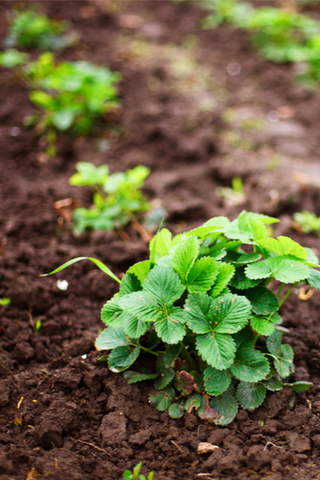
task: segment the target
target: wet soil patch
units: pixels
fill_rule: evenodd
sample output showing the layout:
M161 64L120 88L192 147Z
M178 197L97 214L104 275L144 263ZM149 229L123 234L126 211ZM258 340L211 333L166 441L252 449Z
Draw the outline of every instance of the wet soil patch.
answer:
M93 232L76 239L60 222L53 202L72 196L88 206L91 192L72 187L67 183L77 161L91 161L97 165L108 163L112 172L126 169L142 163L152 169L144 190L151 200L160 200L167 213L166 224L177 233L197 225L215 215L234 217L243 209L279 216L281 220L274 233L288 235L307 246L319 249L317 235L302 235L292 229L291 216L295 211L312 210L320 216L319 192L308 176L308 164L318 168L320 93L308 93L291 82L295 71L291 65L274 65L261 59L251 48L245 33L222 26L212 32L198 29L203 12L197 4L166 2L67 2L42 2L46 12L53 17L70 19L81 34L81 43L58 55L60 59L72 60L87 59L121 72L120 92L123 108L112 132L103 129L88 139L75 138L65 134L59 136L56 157L46 161L42 140L21 124L23 117L36 111L28 99L28 89L8 71L1 69L0 80L3 101L0 107L0 206L0 297L11 297L12 305L0 309L0 480L62 480L120 479L124 470L143 460L142 474L154 470L156 480L172 480L200 478L250 480L317 479L320 474L320 328L319 317L320 295L315 293L308 303L299 301L296 294L283 309L284 325L289 331L284 338L294 348L296 369L295 380L313 381L313 388L297 397L289 410L292 393L289 389L269 395L263 406L251 413L240 410L235 421L226 428L214 427L189 413L177 421L151 407L146 399L152 391L151 383L130 386L98 360L100 354L94 350L95 337L102 326L99 317L101 307L117 290L115 283L89 263L80 263L54 277L38 277L75 256L94 256L106 263L119 276L133 263L147 258L148 246L131 226L126 228L127 241L118 233ZM244 198L238 203L217 195L217 186L230 187L234 176L240 176L244 184ZM204 441L220 446L211 454L197 455L197 444ZM231 61L242 66L238 76L230 76L226 70ZM0 24L6 26L5 13L12 6L3 1L0 5ZM100 135L112 143L107 153L98 149ZM278 123L268 122L268 113L273 110L280 112ZM66 279L69 285L66 291L59 290L56 279ZM20 135L14 136L14 127L20 127ZM39 331L34 328L38 319L42 322Z

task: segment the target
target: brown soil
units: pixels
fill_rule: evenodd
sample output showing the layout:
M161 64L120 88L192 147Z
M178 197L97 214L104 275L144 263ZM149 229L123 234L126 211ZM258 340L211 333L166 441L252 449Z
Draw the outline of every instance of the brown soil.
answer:
M113 172L143 163L152 169L144 190L151 200L161 199L167 213L167 225L177 232L195 226L215 215L236 216L243 208L280 217L282 221L274 233L290 235L310 247L319 248L316 235L303 236L292 230L290 217L293 212L308 209L320 215L319 190L311 184L319 182L319 117L320 93L309 93L291 83L295 69L290 65L274 65L259 58L248 44L246 34L224 26L212 31L201 31L198 23L204 12L196 5L163 1L131 2L58 2L43 2L43 6L50 15L71 20L81 34L81 42L58 57L71 60L86 59L110 66L122 74L120 89L123 106L117 129L103 134L112 138L111 149L104 153L97 149L97 138L79 139L66 134L59 136L57 157L46 162L42 140L21 125L22 118L34 112L26 87L6 70L1 68L0 143L1 252L0 297L11 297L12 305L0 308L0 480L63 480L120 479L124 470L143 460L142 474L154 470L155 480L204 479L271 480L320 479L320 355L319 292L307 303L299 301L295 294L282 312L288 332L284 338L295 349L296 380L312 380L313 388L296 396L293 409L289 410L290 390L269 394L263 406L251 413L240 410L236 420L225 429L213 426L190 414L177 421L149 406L147 398L152 389L149 383L128 386L121 376L111 373L98 359L100 355L93 347L100 326L99 309L116 291L115 283L87 262L78 264L54 277L40 278L41 274L76 256L94 256L105 262L119 276L133 263L147 257L147 246L131 226L125 230L131 241L126 243L120 235L97 232L75 239L68 229L59 227L58 216L53 207L55 201L74 195L89 206L90 194L68 185L76 161L91 161L97 164L108 163ZM216 186L229 186L235 174L243 178L245 194L242 203L235 204L216 195ZM195 450L201 440L221 447L212 454L198 455ZM0 5L2 32L6 30L5 11L12 7L3 1ZM228 75L227 68L232 61L242 66L237 76ZM70 283L67 292L57 289L57 278L64 278ZM267 113L273 110L280 112L279 122L267 121ZM37 333L33 327L39 319L42 326ZM14 137L12 127L20 127L20 134Z

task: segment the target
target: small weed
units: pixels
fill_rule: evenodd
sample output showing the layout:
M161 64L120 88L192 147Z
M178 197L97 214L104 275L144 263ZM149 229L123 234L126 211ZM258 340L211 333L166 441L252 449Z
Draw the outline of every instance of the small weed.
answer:
M86 229L90 228L94 230L105 230L110 231L122 228L133 220L135 214L140 212L149 210L150 206L143 196L141 192L145 178L149 175L150 171L147 167L141 165L125 172L119 172L109 175L109 169L107 165L96 167L92 164L88 162L80 162L76 164L77 172L70 178L69 183L76 186L89 186L94 190L93 199L94 204L90 209L82 208L75 208L73 217L75 225L74 228L75 233L80 234Z
M126 470L123 474L123 479L126 480L152 480L154 476L154 472L150 472L147 478L144 475L140 474L139 473L143 462L141 462L135 466L132 473L128 470Z

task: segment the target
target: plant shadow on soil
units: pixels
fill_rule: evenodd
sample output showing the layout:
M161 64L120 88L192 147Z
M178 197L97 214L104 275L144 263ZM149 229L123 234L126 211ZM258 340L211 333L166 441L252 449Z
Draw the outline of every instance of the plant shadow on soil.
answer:
M0 297L11 297L12 306L0 307L0 480L46 479L50 480L121 479L123 471L143 461L142 473L154 471L156 480L172 480L202 478L249 480L315 479L320 477L320 353L319 294L315 294L308 303L300 302L295 295L283 310L284 324L289 330L284 339L295 349L296 380L313 381L313 387L305 393L297 395L293 409L288 409L292 390L269 393L265 404L252 413L240 410L235 421L226 428L219 428L200 420L191 413L176 421L147 404L151 383L128 386L121 376L111 373L98 359L100 354L94 350L94 341L100 327L100 308L116 291L116 285L89 263L78 264L54 277L39 278L40 274L51 270L70 258L83 255L98 257L119 276L132 264L146 258L148 247L130 226L126 230L131 242L125 242L117 235L98 232L75 239L68 230L58 228L53 202L79 193L67 184L77 161L93 161L97 164L108 163L113 172L143 163L152 169L145 191L151 199L161 198L167 213L166 224L177 233L197 225L215 215L234 217L243 209L279 216L282 220L274 233L293 237L306 246L319 248L318 237L311 235L303 237L290 229L290 214L306 209L320 215L320 193L291 168L298 152L300 164L317 156L320 94L311 94L291 84L292 70L291 65L273 65L260 59L248 46L246 35L223 26L214 31L201 32L197 23L204 13L197 5L161 2L47 2L43 6L48 14L71 20L82 36L81 44L58 55L68 60L86 59L107 65L123 74L120 90L123 101L120 135L116 136L108 153L95 150L96 139L78 139L62 134L58 141L58 156L46 163L41 163L43 146L32 130L21 128L22 118L34 111L24 86L2 68L0 73L4 102L0 105L1 189L1 246ZM286 105L294 112L293 120L281 120L278 127L243 132L238 125L226 120L223 112L240 107L255 118ZM245 199L240 205L229 204L215 194L216 186L230 186L235 174L244 179ZM201 440L221 447L210 454L198 455L195 450ZM236 77L227 76L226 65L236 59L242 72ZM61 291L56 287L57 277L69 280L69 290ZM5 25L5 12L12 6L3 1L0 5L1 22ZM268 168L268 162L281 152L278 168ZM21 127L20 136L12 136L12 127ZM40 318L42 326L37 333L33 326ZM153 45L158 54L151 54L146 45ZM79 199L88 203L88 192Z

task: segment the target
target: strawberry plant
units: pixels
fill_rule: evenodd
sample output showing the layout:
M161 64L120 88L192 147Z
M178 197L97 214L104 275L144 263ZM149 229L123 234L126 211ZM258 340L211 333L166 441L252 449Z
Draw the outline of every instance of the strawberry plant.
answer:
M73 215L74 221L74 230L77 234L81 234L85 229L90 228L94 230L105 230L109 231L122 228L133 220L135 214L149 209L150 205L143 196L140 190L143 186L144 181L150 172L148 168L142 165L137 166L134 168L125 172L119 172L109 175L109 169L107 165L96 167L92 164L88 162L78 162L76 165L77 172L69 180L69 184L77 186L89 186L94 190L93 199L94 204L91 209L82 208L76 208Z
M287 62L304 63L304 71L297 76L300 81L306 88L315 89L320 79L320 69L319 52L320 48L319 21L309 16L294 11L290 11L279 8L266 6L255 8L248 2L240 2L236 0L211 0L204 3L204 7L212 12L201 22L204 29L214 28L223 22L228 22L235 28L241 28L249 31L253 45L257 48L264 57L271 61L281 63Z
M9 20L10 24L8 34L4 41L4 48L8 48L17 47L22 49L27 48L37 48L41 50L60 50L72 44L77 38L76 32L65 33L69 27L69 23L56 21L49 18L47 16L36 11L36 6L30 6L25 10L21 10L15 9L9 13Z
M308 211L304 210L306 211L298 212L294 213L293 217L294 223L294 227L298 230L303 231L301 232L307 233L316 232L320 237L320 217L318 217L312 212Z
M239 406L250 411L261 405L268 391L278 391L289 384L297 392L306 390L311 384L307 382L289 382L294 371L292 346L282 343L281 318L278 311L298 284L306 283L315 288L320 289L319 260L311 249L305 248L288 237L268 238L266 226L279 221L274 218L244 211L231 223L226 217L215 217L194 230L172 237L170 230L162 229L150 242L150 258L131 266L121 281L104 265L96 259L89 259L120 284L120 291L102 307L101 318L107 328L97 337L97 349L110 352L99 360L107 361L112 372L123 372L129 384L154 379L155 394L150 395L149 402L160 411L168 410L170 417L177 418L195 409L201 418L224 426L235 418ZM149 356L149 368L142 367L129 370L142 353ZM72 259L51 273L55 273L84 258Z
M28 64L25 69L25 73L33 89L30 94L31 101L43 110L43 114L39 120L38 129L45 130L52 128L64 131L71 128L74 134L87 134L92 128L96 119L111 111L118 106L116 84L120 79L120 75L105 68L86 61L55 63L53 55L47 52L39 56L36 61Z

